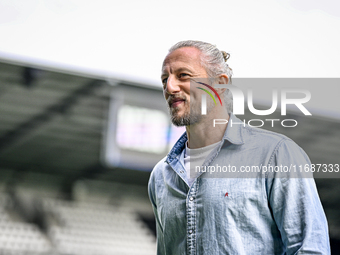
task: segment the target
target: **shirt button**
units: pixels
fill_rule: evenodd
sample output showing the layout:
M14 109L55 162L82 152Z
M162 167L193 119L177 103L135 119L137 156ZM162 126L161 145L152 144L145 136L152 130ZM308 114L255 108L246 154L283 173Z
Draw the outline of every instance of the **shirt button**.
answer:
M180 173L184 173L183 169L182 171L181 169Z
M193 230L191 228L188 232L190 233L188 234L192 234L193 232Z
M192 197L190 197L189 200L192 201L195 199Z

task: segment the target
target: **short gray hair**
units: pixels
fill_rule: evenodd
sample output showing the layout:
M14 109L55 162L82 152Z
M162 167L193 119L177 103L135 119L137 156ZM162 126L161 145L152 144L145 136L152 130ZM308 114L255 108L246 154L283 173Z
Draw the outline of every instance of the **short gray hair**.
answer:
M169 50L169 54L170 53L180 48L187 47L192 47L196 48L201 51L201 64L206 70L209 77L215 78L222 74L226 74L229 79L229 83L231 83L231 79L233 74L232 70L226 62L229 59L230 55L224 51L220 51L216 46L209 43L204 42L200 41L188 40L186 41L181 41L172 46ZM225 101L228 112L232 112L233 99L231 93L228 89L224 96Z

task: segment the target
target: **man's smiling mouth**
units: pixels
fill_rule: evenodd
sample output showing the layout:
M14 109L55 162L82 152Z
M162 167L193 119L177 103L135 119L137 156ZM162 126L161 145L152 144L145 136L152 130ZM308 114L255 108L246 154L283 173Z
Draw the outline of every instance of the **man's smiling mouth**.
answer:
M169 106L172 108L174 108L180 105L180 104L185 102L186 101L185 98L182 98L179 97L175 98L171 98L169 101Z

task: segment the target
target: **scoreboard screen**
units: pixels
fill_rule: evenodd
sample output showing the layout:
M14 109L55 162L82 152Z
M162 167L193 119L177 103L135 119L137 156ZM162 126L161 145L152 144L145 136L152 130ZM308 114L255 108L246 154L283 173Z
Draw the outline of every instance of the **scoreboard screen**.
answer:
M120 85L112 88L107 122L104 139L104 148L102 158L106 166L111 167L118 167L138 170L151 171L157 162L167 155L173 145L177 140L185 131L184 127L179 128L172 125L170 120L166 103L161 90L127 85Z

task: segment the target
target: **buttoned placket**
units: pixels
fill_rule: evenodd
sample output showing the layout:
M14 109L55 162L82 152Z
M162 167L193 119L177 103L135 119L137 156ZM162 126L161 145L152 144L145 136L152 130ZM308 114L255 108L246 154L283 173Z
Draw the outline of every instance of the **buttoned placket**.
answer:
M187 215L187 254L190 255L195 255L196 253L196 222L197 208L195 198L196 198L199 186L199 179L196 179L189 190L186 201Z
M187 254L192 255L196 254L196 209L197 211L195 199L196 198L199 185L199 179L196 179L189 189L186 199L187 233ZM170 162L166 161L187 185L186 176L186 171L183 164L182 165L183 160L183 156L180 155L174 159Z

